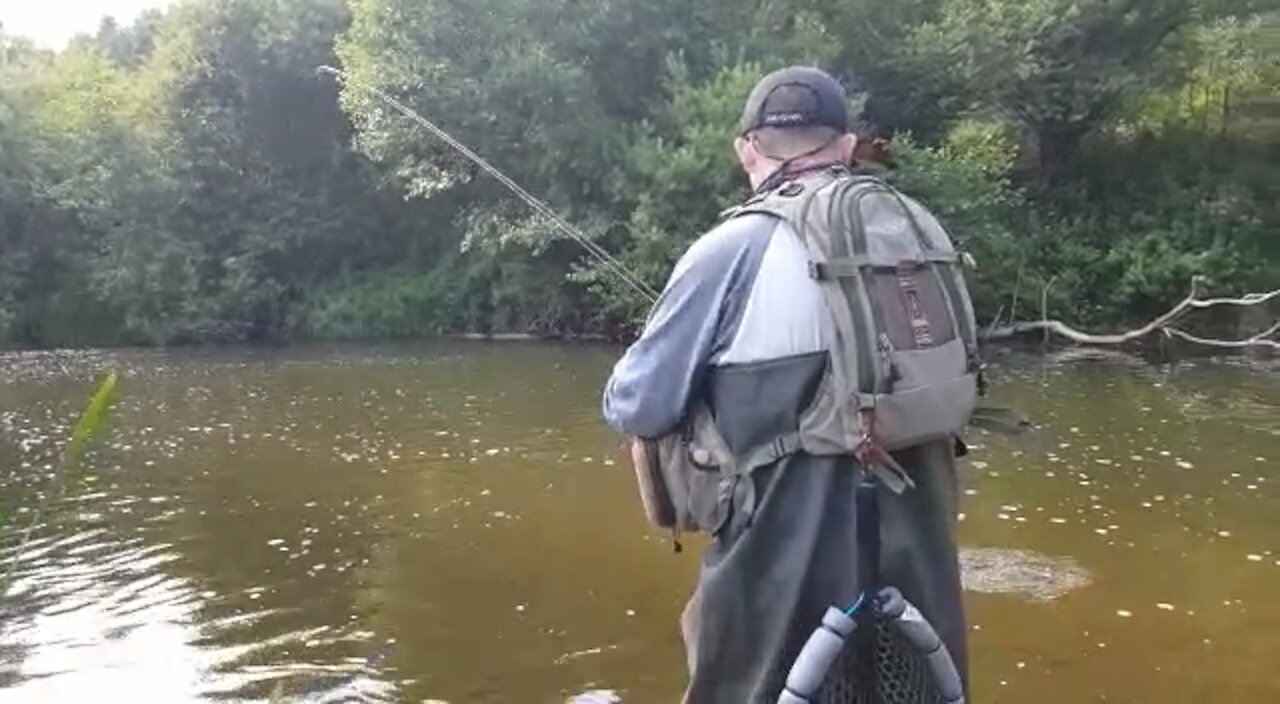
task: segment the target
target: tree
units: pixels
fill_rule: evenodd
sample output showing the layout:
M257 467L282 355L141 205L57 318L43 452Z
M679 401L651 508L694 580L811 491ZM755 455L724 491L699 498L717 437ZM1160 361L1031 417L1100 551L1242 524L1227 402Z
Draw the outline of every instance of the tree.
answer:
M686 245L746 192L729 148L742 100L760 74L791 63L817 63L846 81L861 130L893 136L888 175L935 210L979 260L976 300L984 320L1006 317L1043 293L1050 313L1087 325L1151 318L1182 294L1190 276L1223 291L1262 290L1278 275L1274 98L1280 71L1267 43L1278 16L1255 0L908 0L892 3L863 0L480 0L188 0L124 26L110 20L56 54L0 33L0 343L29 345L173 343L296 337L423 335L455 330L627 333L648 305L476 165L371 96L368 86L384 90L425 114L548 203L656 288ZM319 64L341 66L346 84L315 76Z
M1032 3L1001 0L946 0L937 19L924 24L910 37L915 48L935 67L954 67L975 107L990 109L1025 128L1034 162L1050 180L1059 175L1079 149L1084 138L1119 112L1130 97L1153 86L1170 83L1178 70L1175 59L1195 16L1193 0L1038 0Z

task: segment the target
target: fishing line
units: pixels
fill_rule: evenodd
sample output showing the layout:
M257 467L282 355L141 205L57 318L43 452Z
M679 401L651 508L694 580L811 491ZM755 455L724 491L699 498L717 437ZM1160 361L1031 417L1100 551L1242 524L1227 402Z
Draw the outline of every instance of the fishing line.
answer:
M325 65L316 67L317 73L329 74L349 85L372 94L402 114L408 117L466 157L497 180L538 213L549 220L552 225L583 247L617 277L652 304L658 299L658 293L644 281L632 273L618 260L578 229L563 219L541 200L534 196L464 144L416 111L380 89L352 79L344 71Z

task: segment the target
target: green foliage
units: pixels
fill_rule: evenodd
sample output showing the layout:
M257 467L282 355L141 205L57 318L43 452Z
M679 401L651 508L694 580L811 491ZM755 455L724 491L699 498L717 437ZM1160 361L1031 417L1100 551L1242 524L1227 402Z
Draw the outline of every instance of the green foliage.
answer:
M630 215L626 227L629 243L621 257L627 266L659 290L679 254L716 219L718 213L743 197L745 184L730 147L741 108L742 98L761 74L759 65L752 64L728 67L701 85L690 85L689 71L681 64L673 63L669 70L670 107L652 123L642 124L627 155L628 170L616 196ZM611 309L637 320L646 302L621 286L610 276L596 267L591 274L579 278L593 283L593 290L606 300Z
M946 226L960 246L972 255L978 267L970 275L974 305L981 315L994 316L1022 292L1023 286L1034 286L1035 270L1028 271L1028 264L1036 256L1037 234L1025 218L1027 202L1022 192L1011 183L1008 173L1017 148L1006 130L997 123L966 121L957 124L940 145L929 147L908 138L902 138L896 151L898 164L893 179L897 186L929 207Z
M379 271L376 275L339 282L329 289L318 292L303 310L297 323L298 331L305 336L323 339L395 338L428 336L440 332L449 313L450 293L444 286L443 277L406 270Z
M952 66L961 79L958 84L976 103L1026 127L1041 168L1050 178L1072 159L1083 138L1114 115L1128 97L1169 81L1175 73L1179 44L1192 20L1194 3L1190 0L1044 0L1033 1L948 0L936 20L920 26L911 39L935 66Z
M39 523L46 508L57 500L76 482L83 476L84 462L90 443L105 429L110 411L118 396L118 375L112 371L101 380L74 425L53 480L53 486L35 512L23 535L0 581L0 594L7 593L12 576L24 556L25 547L34 529ZM7 528L4 515L0 515L0 532Z
M864 122L894 137L889 176L936 211L976 259L975 298L982 319L1036 316L1044 292L1052 314L1095 326L1145 318L1184 294L1192 275L1204 276L1223 292L1272 287L1280 278L1276 178L1280 64L1273 46L1280 15L1251 0L803 0L480 0L186 0L122 28L109 20L56 55L0 33L0 341L9 345L163 344L307 337L405 337L459 331L628 333L648 306L573 243L461 156L358 87L377 86L424 113L550 204L652 286L661 287L680 252L747 191L730 146L743 98L760 74L790 63L822 64L854 86L850 105ZM319 64L340 65L356 81L345 87L313 73Z
M89 442L101 432L105 425L110 408L114 403L118 394L118 376L115 372L107 374L99 384L75 425L64 455L64 466L69 467L77 467L81 464Z
M500 250L472 252L450 256L440 265L425 272L400 266L338 282L314 296L300 311L293 331L302 336L322 339L417 338L461 330L483 333L526 332L545 335L560 335L591 328L582 318L585 303L574 299L564 287L559 270L530 255L514 257Z

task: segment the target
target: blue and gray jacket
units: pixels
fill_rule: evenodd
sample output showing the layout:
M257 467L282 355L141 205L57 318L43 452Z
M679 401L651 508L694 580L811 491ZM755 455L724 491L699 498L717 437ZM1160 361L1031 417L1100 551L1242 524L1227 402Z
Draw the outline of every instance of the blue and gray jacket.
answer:
M825 363L822 316L826 315L822 290L808 275L806 248L784 222L763 214L748 214L725 221L695 242L678 262L641 335L615 367L604 394L604 416L613 428L633 436L649 438L664 435L679 425L694 394L702 394L716 414L717 426L732 450L739 452L791 429L813 391Z

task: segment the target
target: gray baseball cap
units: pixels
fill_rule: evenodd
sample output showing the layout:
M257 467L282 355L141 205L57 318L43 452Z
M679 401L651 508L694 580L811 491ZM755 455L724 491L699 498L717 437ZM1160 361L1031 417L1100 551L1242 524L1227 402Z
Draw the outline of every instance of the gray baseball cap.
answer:
M762 127L784 127L825 126L846 133L850 126L845 90L835 78L821 69L804 66L793 66L772 72L756 84L747 99L739 126L739 134L743 135Z

